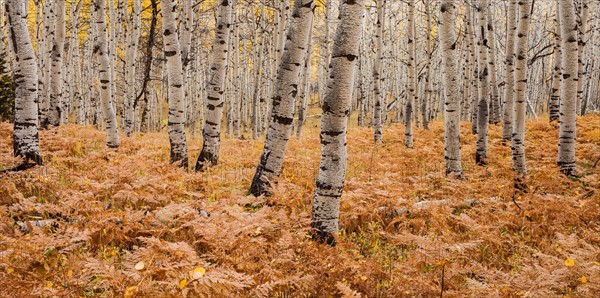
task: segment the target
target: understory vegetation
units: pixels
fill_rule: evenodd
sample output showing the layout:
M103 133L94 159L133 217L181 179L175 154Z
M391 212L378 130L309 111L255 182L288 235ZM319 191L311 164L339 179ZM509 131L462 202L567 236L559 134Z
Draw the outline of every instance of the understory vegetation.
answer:
M220 165L199 173L169 164L169 140L165 133L135 133L132 138L123 138L119 150L106 148L104 133L92 127L81 127L70 124L39 132L44 165L22 172L0 174L0 287L4 297L179 297L323 297L333 293L339 297L434 297L443 293L444 297L549 297L564 296L592 297L600 292L600 115L588 115L577 118L577 178L564 177L556 164L558 130L545 119L527 121L527 166L530 170L525 189L514 189L510 146L503 144L501 126L491 125L488 167L475 166L475 135L470 134L470 123L462 123L461 134L464 180L444 177L442 121L431 122L429 131L415 130L415 149L405 149L403 127L397 124L384 129L385 144L373 145L371 128L351 127L348 139L348 173L341 204L340 232L333 247L316 243L310 236L310 216L320 153L317 119L307 122L303 140L291 139L283 171L272 196L255 198L247 193L264 141L223 138ZM8 168L20 163L12 157L12 125L0 122L0 168ZM189 151L193 155L200 151L201 140L189 139Z

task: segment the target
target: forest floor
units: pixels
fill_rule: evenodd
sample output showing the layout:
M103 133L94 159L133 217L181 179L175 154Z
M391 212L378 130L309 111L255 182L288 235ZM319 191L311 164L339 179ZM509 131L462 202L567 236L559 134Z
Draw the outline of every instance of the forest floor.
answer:
M220 165L201 174L168 165L169 145L167 133L139 133L130 138L123 137L118 151L105 147L105 134L92 127L63 126L39 133L45 166L0 176L0 297L180 297L411 297L439 297L443 289L443 297L557 297L561 296L594 297L600 290L600 114L578 118L577 163L580 179L569 179L560 174L556 163L558 131L544 119L527 122L526 151L529 174L525 191L514 190L510 147L501 143L501 126L490 126L489 167L481 167L474 164L475 136L470 133L470 123L463 123L461 139L465 180L444 177L443 122L432 122L430 131L415 129L415 149L405 149L401 124L384 127L385 145L373 145L371 129L351 127L348 138L349 154L347 180L341 204L341 229L335 248L311 241L309 226L312 201L319 160L318 119L308 124L302 140L291 138L283 171L272 197L255 198L246 194L264 141L223 138ZM13 167L17 162L12 156L12 129L9 123L0 123L0 168ZM200 138L189 142L190 161L192 165L200 150Z

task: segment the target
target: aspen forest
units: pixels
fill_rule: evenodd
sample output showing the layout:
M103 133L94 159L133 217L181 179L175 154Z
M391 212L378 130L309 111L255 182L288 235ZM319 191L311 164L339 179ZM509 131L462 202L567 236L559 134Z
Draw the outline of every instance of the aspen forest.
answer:
M0 297L578 297L600 297L600 0L0 0Z

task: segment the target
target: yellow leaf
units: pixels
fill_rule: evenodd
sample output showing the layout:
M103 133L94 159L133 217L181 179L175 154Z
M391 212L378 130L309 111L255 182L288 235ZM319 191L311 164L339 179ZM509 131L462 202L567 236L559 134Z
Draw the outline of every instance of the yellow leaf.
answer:
M575 265L575 261L573 259L569 258L565 260L564 263L566 266L571 267Z
M582 276L581 279L580 278L582 284L588 283L587 282L587 278L584 276Z
M144 262L142 261L139 262L135 265L135 269L139 271L139 270L143 270L145 266Z
M132 298L134 297L136 292L137 292L137 286L132 286L127 288L124 294L124 298Z
M47 283L46 281L45 289L49 289L52 288L53 284L52 282L48 281Z
M183 278L185 279L182 279L179 283L179 288L182 289L186 286L187 282L187 279Z
M11 267L7 268L6 271L7 273L11 273L14 272L14 269Z
M198 279L202 277L206 272L206 270L205 269L201 267L198 267L194 269L192 273L192 278L194 279Z

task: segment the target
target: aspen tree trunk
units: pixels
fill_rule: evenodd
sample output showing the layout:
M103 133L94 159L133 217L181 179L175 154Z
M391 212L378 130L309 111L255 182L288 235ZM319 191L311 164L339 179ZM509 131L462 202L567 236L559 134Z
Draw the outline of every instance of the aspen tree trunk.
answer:
M122 107L117 104L121 101L116 97L117 93L116 87L117 83L116 76L117 49L115 29L117 26L116 13L114 5L114 0L108 0L109 21L108 25L109 27L109 51L110 73L112 83L111 86L111 101L116 113L122 115Z
M459 79L457 71L458 67L456 41L454 30L455 25L454 14L456 10L455 0L442 0L440 7L440 12L439 33L444 69L445 99L445 114L444 119L445 123L444 136L444 144L446 175L453 173L459 178L462 177L462 168L460 148L460 120Z
M374 88L374 97L375 101L374 110L374 115L373 117L374 121L373 125L374 129L374 142L384 142L382 132L384 119L382 111L385 107L382 90L382 84L383 76L382 78L383 56L383 27L384 15L383 8L385 4L385 0L377 0L377 14L376 33L375 37L376 43L375 49L376 55L373 72Z
M24 163L28 163L30 160L40 165L42 164L42 158L40 154L38 135L38 109L37 105L38 97L38 74L35 54L32 45L27 26L27 9L23 0L8 0L5 4L5 10L9 25L9 33L16 58L15 73L15 108L14 129L13 133L14 141L13 146L14 152L14 156L23 158Z
M575 161L576 133L576 122L577 86L578 58L578 30L575 18L575 10L573 0L559 0L562 47L562 72L563 80L560 89L560 110L558 156L558 163L562 173L568 176L575 176L576 165Z
M56 126L60 125L61 113L65 113L63 101L63 57L64 53L65 29L66 24L65 19L65 1L56 1L54 6L56 11L55 27L56 31L52 48L52 60L51 67L52 69L51 84L50 103L48 115L48 121L50 125Z
M311 23L309 34L307 52L304 65L302 83L300 86L300 94L298 104L298 117L296 135L299 140L302 135L302 129L306 119L306 112L308 103L308 99L310 96L311 70L312 68L312 46L313 26L314 18Z
M296 0L290 27L283 54L281 64L278 69L277 80L272 100L272 112L264 148L249 191L256 196L270 193L270 180L280 175L287 145L292 129L295 105L295 100L299 92L300 75L307 52L306 48L308 44L309 33L314 15L316 0Z
M431 69L432 47L432 30L431 21L430 4L430 0L425 0L425 10L427 21L426 44L426 50L425 54L426 62L425 87L424 94L423 98L421 102L421 114L423 129L428 130L429 128L429 117L428 112L429 106L429 102L431 99L432 88L431 83ZM455 82L458 83L458 80Z
M124 107L125 123L124 127L125 132L129 137L132 134L134 126L134 118L136 117L134 107L134 103L137 97L136 90L136 64L138 49L138 45L140 33L141 0L133 0L133 9L131 17L131 23L132 27L128 36L129 41L126 50L126 56L125 77L127 92L124 101Z
M111 86L114 82L111 81L110 72L110 60L108 56L108 35L106 23L106 0L96 0L96 5L94 5L94 10L96 17L96 25L98 36L98 41L95 50L100 63L99 75L100 83L100 95L102 102L102 107L106 125L107 137L107 146L111 148L118 148L119 144L118 127L116 116L111 99Z
M41 96L40 109L40 126L43 128L47 128L48 124L48 117L50 105L50 91L51 69L50 61L52 54L52 45L54 38L55 29L54 14L54 9L52 3L49 1L44 1L43 14L44 17L43 21L44 27L44 52L39 55L44 57L43 69L41 70L43 74L43 88Z
M472 102L473 95L472 82L472 68L473 58L471 49L473 45L471 44L470 31L470 18L467 17L467 13L465 11L465 17L466 21L464 27L464 42L465 47L464 60L463 75L463 79L465 86L464 98L462 108L463 109L461 118L464 120L468 120Z
M512 152L513 170L519 175L526 176L527 172L525 160L525 148L524 143L526 114L525 100L526 102L525 94L527 82L527 53L529 48L528 43L528 34L531 16L530 13L532 10L531 0L519 0L519 17L520 17L517 36L517 40L515 72L515 108L514 123L512 137Z
M414 103L417 101L416 95L417 81L416 48L415 31L415 2L409 2L408 5L409 9L408 16L408 34L407 32L409 57L408 62L408 79L407 96L404 119L405 133L405 146L408 148L413 148L413 132L412 128L413 108Z
M489 123L495 125L500 122L500 103L496 69L496 41L494 21L492 12L493 4L487 9L487 32L489 55L488 61L489 69L489 81L491 90L490 94L489 117Z
M507 26L507 39L505 51L506 58L505 59L505 83L504 96L503 123L502 138L504 142L512 140L512 135L514 118L515 74L515 60L516 56L515 49L515 42L517 26L517 16L518 0L509 0Z
M580 5L578 21L578 71L577 92L578 96L577 105L577 112L581 115L585 114L585 110L587 105L587 98L583 98L584 92L584 81L587 76L586 67L586 61L585 48L587 40L587 31L589 19L589 6L587 0L580 0Z
M223 109L224 103L223 98L228 62L229 27L231 26L231 3L227 0L220 0L218 8L219 14L219 18L215 33L215 38L213 46L213 57L211 69L213 69L208 85L208 91L206 105L206 117L203 129L203 147L196 164L196 171L202 171L206 162L212 166L217 164L219 156L221 125L223 114Z
M240 61L240 43L239 20L238 11L237 0L233 0L232 4L233 8L233 37L234 39L232 44L234 48L234 63L233 67L234 89L234 101L233 106L234 114L233 118L234 134L235 138L240 138L241 134L240 130L241 120L241 103L243 99L242 96L242 85L240 70L241 70ZM281 32L282 36L285 32Z
M553 70L553 75L551 93L549 105L549 122L559 121L560 101L560 87L562 83L562 75L561 68L562 54L560 24L559 22L560 18L560 10L558 7L560 0L557 0L556 3L557 8L553 22L554 24L554 39Z
M480 85L477 112L477 130L476 153L476 163L479 165L487 165L488 149L488 122L489 118L488 107L489 92L488 88L489 84L488 49L487 51L488 43L487 20L487 11L489 7L489 4L487 0L480 0L477 7L478 17L478 38L479 85Z
M73 61L71 63L74 70L73 89L74 87L74 99L76 102L76 124L81 125L85 125L85 112L84 97L82 93L83 84L82 83L81 68L81 64L79 44L79 30L80 12L83 2L84 1L79 1L72 14L71 42L73 43L72 56Z
M164 52L167 61L166 66L168 77L168 101L169 105L168 122L168 129L170 144L170 163L178 163L182 168L187 168L188 164L186 136L184 128L185 120L185 112L182 59L177 29L176 6L173 0L162 0L161 6Z
M352 96L356 66L359 54L358 49L362 27L362 16L364 12L364 0L341 0L339 23L333 47L331 74L324 103L320 137L321 141L321 160L317 179L313 204L311 226L314 230L318 240L331 245L336 244L332 234L338 232L340 200L343 190L346 173L347 150L346 145L347 139L346 135L349 112Z
M259 25L255 32L255 43L257 47L253 61L254 65L253 65L255 74L254 77L254 90L252 100L251 127L252 125L252 139L258 139L260 134L260 120L261 116L260 105L261 90L262 78L262 62L264 39L262 35L262 30Z
M479 78L480 71L479 62L479 57L475 41L476 31L477 26L476 25L477 22L472 9L467 6L470 15L469 18L471 21L471 33L469 37L472 46L471 49L472 53L473 69L472 67L474 78ZM478 111L478 101L481 87L478 79L470 80L473 84L473 95L471 105L471 132L476 135L477 133L478 121L477 123Z

